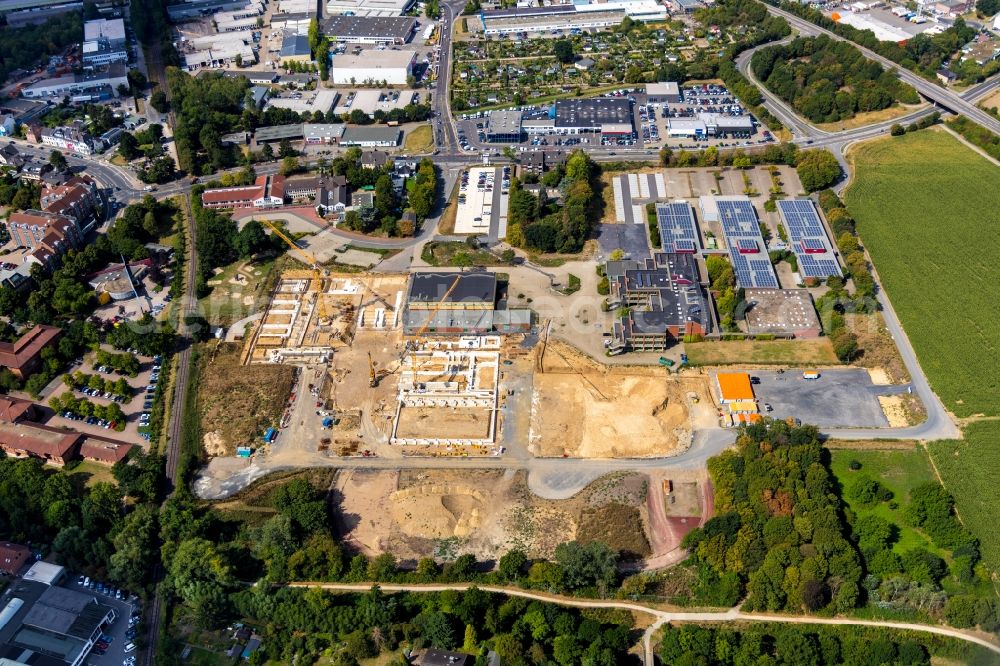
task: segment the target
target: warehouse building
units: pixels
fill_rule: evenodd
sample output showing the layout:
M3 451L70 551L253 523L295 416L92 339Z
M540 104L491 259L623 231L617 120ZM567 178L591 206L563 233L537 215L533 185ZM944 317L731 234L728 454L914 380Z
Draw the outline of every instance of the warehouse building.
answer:
M711 113L699 113L695 118L668 118L668 136L677 138L686 137L700 138L717 137L750 138L756 130L752 117L748 115L731 115Z
M401 45L410 41L416 29L417 20L411 17L361 16L340 15L320 20L320 29L332 42L384 45Z
M519 143L523 140L522 119L522 112L515 110L492 111L488 118L486 130L486 141L492 143Z
M636 21L665 21L668 17L665 6L653 0L608 0L600 2L591 2L587 0L577 0L571 3L553 4L539 7L518 5L513 7L482 11L479 16L483 33L487 35L501 35L515 33L544 33L553 30L563 31L593 29L602 29L619 25L626 16Z
M308 62L312 60L312 55L308 37L307 35L293 34L284 36L280 52L280 58L282 63L293 62Z
M84 66L91 67L105 65L115 62L128 62L124 19L103 19L103 18L84 22L84 40L82 46Z
M683 99L678 82L661 82L647 84L646 88L647 98L647 102L654 104L680 103Z
M611 290L610 301L613 307L627 307L629 311L612 324L612 352L619 353L626 351L662 351L689 335L705 335L711 331L712 323L709 304L703 288L695 255L658 252L643 261L627 260L606 262L606 272Z
M843 275L829 238L813 202L808 199L787 199L777 201L778 211L782 222L787 232L790 245L797 258L799 274L805 279L824 280L832 276L839 277Z
M483 272L439 272L415 273L411 275L406 307L403 318L405 334L449 334L456 335L528 332L531 327L531 311L526 309L496 310L498 287L496 273Z
M758 217L752 203L747 196L702 196L699 200L703 221L708 222L717 222L721 224L727 248L738 286L745 289L756 288L780 288L769 257L760 229Z
M367 17L397 17L407 13L414 4L415 0L329 0L326 4L326 16L341 15L347 15Z
M128 86L126 65L121 62L114 62L107 66L87 72L44 79L23 89L21 95L28 98L63 97L70 96L73 101L92 101L100 99L110 99L118 96L118 86Z
M340 145L345 146L374 147L395 147L399 145L402 133L398 127L366 126L346 126L340 138Z
M618 98L596 98L592 99L569 99L557 100L551 108L547 118L523 120L521 125L527 134L558 134L563 135L585 133L598 133L611 136L634 136L634 128L632 103L628 99Z
M406 85L412 73L417 54L413 51L365 49L357 55L349 54L334 55L330 69L330 80L337 85Z
M746 305L745 316L749 333L756 335L771 335L784 338L814 338L820 335L822 328L811 297L806 289L745 289L744 294Z

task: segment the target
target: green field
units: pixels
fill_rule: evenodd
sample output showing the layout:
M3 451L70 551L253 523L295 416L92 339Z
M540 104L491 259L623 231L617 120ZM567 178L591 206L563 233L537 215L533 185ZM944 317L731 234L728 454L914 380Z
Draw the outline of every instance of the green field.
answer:
M960 441L938 441L929 444L929 451L946 487L955 498L957 510L962 521L980 540L983 560L992 571L1000 571L1000 533L996 528L998 495L997 480L1000 476L1000 422L985 421L968 425L964 431L964 439Z
M817 339L793 340L701 342L685 344L685 351L689 357L689 363L694 366L709 366L739 364L751 364L797 366L840 365L828 337L815 338Z
M897 526L900 530L899 539L892 548L898 555L917 547L922 547L943 557L948 554L934 546L924 534L908 526L903 518L903 512L909 500L909 493L912 488L923 483L936 481L929 459L922 448L907 450L869 451L841 449L831 451L831 469L844 490L857 478L866 476L875 480L891 490L898 508L892 509L887 501L873 507L863 508L856 506L844 495L844 501L859 517L874 514ZM853 459L861 464L861 470L851 471L848 466Z
M865 144L851 154L856 168L854 180L844 197L883 284L932 385L948 409L961 417L979 414L999 415L996 396L1000 394L999 334L994 324L996 284L1000 283L1000 244L994 238L1000 226L1000 169L942 131L926 130Z

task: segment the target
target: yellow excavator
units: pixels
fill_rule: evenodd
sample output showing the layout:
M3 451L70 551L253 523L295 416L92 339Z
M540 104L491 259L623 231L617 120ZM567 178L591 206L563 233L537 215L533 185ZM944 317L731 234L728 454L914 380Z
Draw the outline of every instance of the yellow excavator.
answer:
M317 295L318 323L323 326L330 321L326 308L326 304L322 297L323 291L323 278L330 272L323 267L314 255L300 247L270 220L260 220L267 227L304 261L312 270L312 281L311 290Z

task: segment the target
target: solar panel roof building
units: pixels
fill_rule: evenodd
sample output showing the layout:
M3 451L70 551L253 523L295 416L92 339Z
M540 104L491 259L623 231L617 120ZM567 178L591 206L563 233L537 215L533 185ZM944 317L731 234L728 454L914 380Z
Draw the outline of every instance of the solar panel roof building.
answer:
M790 243L798 260L799 274L805 278L825 279L831 276L843 276L828 236L813 202L808 199L786 199L777 201L778 212L787 231Z
M698 233L694 217L693 208L688 202L682 202L659 203L655 206L663 251L669 253L695 253L699 250Z
M722 227L738 286L745 288L779 288L778 282L767 253L763 238L761 234L757 215L752 203L747 197L714 197L712 202L702 201L703 209L713 209Z

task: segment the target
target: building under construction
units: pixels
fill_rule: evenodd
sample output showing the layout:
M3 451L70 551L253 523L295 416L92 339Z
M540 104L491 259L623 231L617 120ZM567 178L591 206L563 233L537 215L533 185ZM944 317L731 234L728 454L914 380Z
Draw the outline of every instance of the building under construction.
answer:
M425 272L412 274L409 283L406 309L403 315L403 326L405 335L484 335L492 333L523 333L529 331L532 323L530 310L522 309L515 310L497 309L497 304L500 297L496 274L484 271L464 272Z

